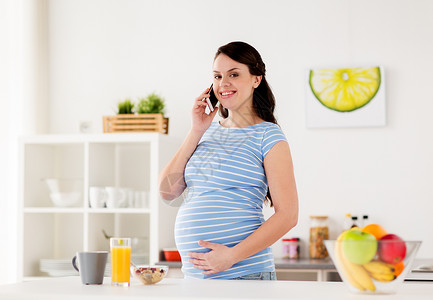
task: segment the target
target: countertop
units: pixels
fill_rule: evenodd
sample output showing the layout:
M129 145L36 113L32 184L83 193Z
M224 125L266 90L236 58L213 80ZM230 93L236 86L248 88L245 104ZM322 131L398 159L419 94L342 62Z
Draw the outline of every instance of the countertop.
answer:
M293 259L289 259L275 258L274 261L276 269L320 269L335 270L335 267L331 259L329 257L324 259L311 259L307 258Z
M346 299L391 299L395 300L404 299L410 300L417 299L431 299L433 294L433 283L404 283L398 291L393 296L385 295L352 295L344 284L339 282L269 281L212 280L183 279L167 278L154 285L143 285L134 279L129 287L114 287L110 285L110 277L104 278L104 285L83 285L78 276L68 277L44 279L0 286L0 299L14 300L21 299L41 300L76 299L102 299L106 300L139 299L227 299L319 299L323 300Z
M336 271L335 266L330 258L322 259L311 259L307 258L295 259L288 259L276 258L274 260L276 269L281 271L286 270L286 271L295 270L313 270L332 271ZM433 259L415 259L412 267L412 271L407 276L405 280L410 281L433 281ZM181 262L177 261L161 261L156 264L162 265L166 265L172 268L181 268ZM424 268L428 266L431 268Z
M274 261L276 269L319 269L336 270L335 266L329 257L324 259L311 259L307 258L293 259L289 259L275 258ZM433 259L415 259L412 267L415 271L419 269L423 266L432 266L431 272L433 272ZM155 264L162 265L166 265L172 268L181 268L182 265L180 261L160 261Z
M335 266L330 258L320 259L311 259L307 258L293 259L289 259L275 258L274 261L276 269L324 269L335 270ZM172 268L181 268L182 265L180 261L160 261L155 264L162 265L166 265Z

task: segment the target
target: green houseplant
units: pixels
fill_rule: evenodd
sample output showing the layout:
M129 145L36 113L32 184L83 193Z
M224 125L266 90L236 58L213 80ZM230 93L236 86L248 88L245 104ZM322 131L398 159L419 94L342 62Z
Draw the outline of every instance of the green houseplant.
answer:
M126 98L126 99L118 103L118 110L117 114L133 114L134 112L134 103L128 98Z
M139 114L155 114L159 113L164 114L165 102L163 98L158 95L154 93L153 93L144 98L140 98L138 103L136 112Z
M159 132L164 134L168 134L169 118L164 117L165 100L157 94L153 93L144 98L139 98L137 104L134 103L128 98L118 103L118 110L116 116L103 116L103 128L104 132Z

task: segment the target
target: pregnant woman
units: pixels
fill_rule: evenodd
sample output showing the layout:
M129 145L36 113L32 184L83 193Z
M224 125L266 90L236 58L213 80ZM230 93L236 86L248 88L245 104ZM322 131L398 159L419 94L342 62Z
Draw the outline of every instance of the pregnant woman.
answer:
M172 200L178 197L187 189L185 198L178 212L175 228L176 245L182 257L182 270L186 278L239 279L252 279L275 280L275 269L272 252L270 246L297 224L298 216L298 200L289 145L273 114L275 106L274 96L265 78L265 66L260 55L255 48L245 42L232 42L219 48L215 56L213 66L213 92L220 104L212 112L206 113L207 101L211 92L208 88L194 100L192 111L192 126L183 143L175 155L161 173L159 178L160 192L163 199ZM262 210L266 201L274 208L274 214L265 221ZM218 110L222 120L218 122L212 122Z

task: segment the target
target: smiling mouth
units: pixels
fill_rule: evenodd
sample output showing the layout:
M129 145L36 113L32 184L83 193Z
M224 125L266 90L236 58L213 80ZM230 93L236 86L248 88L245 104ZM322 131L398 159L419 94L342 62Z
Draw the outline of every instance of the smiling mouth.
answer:
M219 94L222 96L229 96L234 94L236 92L232 91L228 91L230 92L223 92Z

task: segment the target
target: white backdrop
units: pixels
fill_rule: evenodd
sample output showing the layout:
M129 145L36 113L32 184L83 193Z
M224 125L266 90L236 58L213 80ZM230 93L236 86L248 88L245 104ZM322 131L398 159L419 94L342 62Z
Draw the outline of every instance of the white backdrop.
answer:
M12 5L12 1L0 1L0 40L1 44L0 51L0 92L0 102L2 113L0 120L0 239L4 242L4 246L0 247L0 263L2 271L0 274L0 283L13 282L16 280L17 224L17 200L16 191L17 187L16 183L17 173L17 139L20 128L20 118L16 113L21 105L21 99L18 92L19 80L18 81L19 69L12 67L18 65L17 40L12 38L12 34L19 32L17 24L12 20L18 10L18 6Z
M308 239L309 216L318 214L330 216L331 238L335 238L342 227L344 214L369 214L371 220L410 240L424 240L418 257L433 257L433 239L427 233L433 226L433 220L430 216L433 209L433 158L432 119L433 103L430 89L433 46L433 1L425 0L313 0L297 1L269 0L208 1L204 0L25 0L2 0L0 8L0 18L10 12L2 9L12 2L19 18L1 18L0 38L1 43L0 60L2 66L10 61L8 55L18 51L5 50L12 40L22 53L14 62L20 65L0 70L2 110L6 107L2 103L11 103L22 119L17 126L24 126L22 132L77 133L79 121L90 121L94 132L102 132L102 115L113 114L117 101L125 97L139 97L155 91L164 96L167 102L167 114L170 118L170 135L183 138L189 129L189 113L192 100L210 84L213 56L218 46L234 40L243 40L252 44L260 51L267 66L269 80L277 99L277 117L291 144L300 201L300 223L287 235L302 237L304 256ZM307 129L305 123L305 69L336 65L382 65L386 73L387 127L377 128ZM1 198L0 236L5 235L4 224L15 221L16 197ZM13 164L11 169L2 169L0 181L13 196L14 178L9 186L5 180L17 170ZM9 71L18 67L26 70L11 91ZM1 126L2 151L6 135L6 143L14 142ZM278 242L273 249L277 257L281 252ZM17 109L20 98L26 109ZM7 21L13 27L4 27Z
M48 133L47 60L48 54L47 31L47 0L0 0L0 105L2 113L0 120L0 237L6 244L0 248L0 263L2 271L0 275L0 283L15 282L17 275L17 258L20 240L18 236L19 227L18 216L18 182L18 138L23 135L43 133Z
M433 238L425 236L426 228L433 228L433 192L432 188L433 166L432 109L431 79L433 44L433 1L387 0L328 0L288 1L232 0L211 1L195 0L113 1L95 0L89 1L49 0L49 67L50 133L78 132L79 121L91 121L94 133L102 130L101 115L112 114L119 98L142 96L154 91L163 95L167 102L167 113L170 118L170 135L183 138L189 129L188 119L192 101L211 82L211 64L217 47L232 40L243 40L252 44L260 51L267 66L269 81L276 95L278 120L291 145L300 199L300 224L287 236L299 236L303 241L303 255L306 250L310 215L329 215L333 239L341 229L345 213L368 214L372 220L407 239L424 241L418 256L433 257ZM305 123L305 69L333 65L382 65L386 71L387 127L377 128L307 129ZM278 243L274 250L277 257L281 251Z

